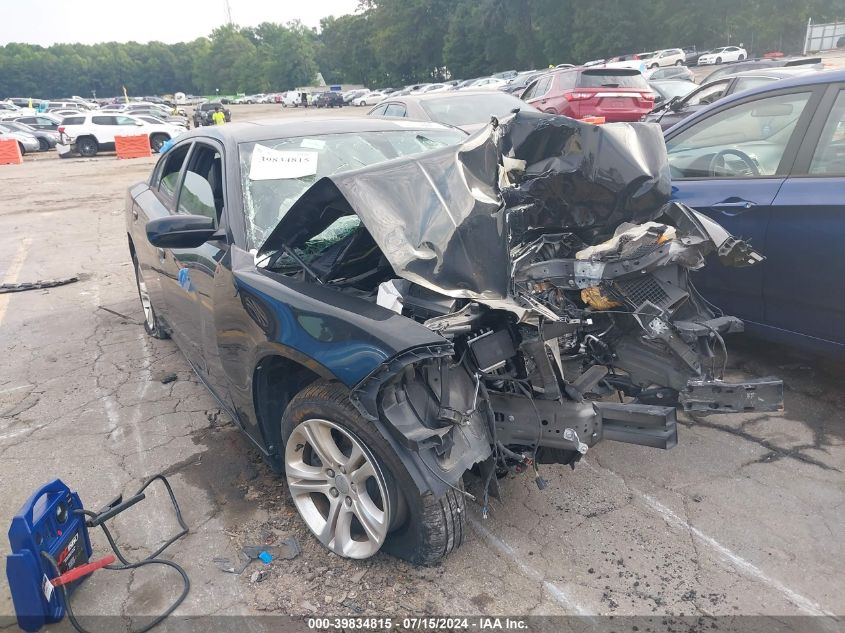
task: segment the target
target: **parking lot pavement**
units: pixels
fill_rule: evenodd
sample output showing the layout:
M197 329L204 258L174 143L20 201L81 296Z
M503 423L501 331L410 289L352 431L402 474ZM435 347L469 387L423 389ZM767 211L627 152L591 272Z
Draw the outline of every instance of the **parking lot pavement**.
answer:
M191 594L177 613L185 616L255 614L584 614L685 616L842 614L845 585L845 435L843 365L799 356L761 343L734 341L731 375L781 375L787 382L786 412L684 419L677 448L663 451L606 442L591 450L574 471L557 466L541 468L549 487L542 491L525 475L504 481L502 503L493 503L490 518L482 519L476 505L469 502L469 528L464 545L438 567L419 570L381 554L364 563L339 559L316 544L285 499L285 485L269 471L194 376L173 343L146 338L127 251L122 208L126 185L146 177L155 159L121 161L105 156L94 159L39 160L0 169L0 282L33 281L80 273L80 281L67 286L0 296L0 526L5 526L27 496L43 482L57 476L79 491L84 502L96 509L120 492L129 493L147 476L162 470L169 475L192 532L167 552L185 567L192 580ZM171 572L145 568L134 572L97 572L73 601L82 615L156 615L177 594L178 578ZM176 528L165 496L159 491L115 521L117 539L132 558L141 558ZM213 558L235 558L242 545L277 543L292 536L303 548L297 559L264 566L255 562L240 576L218 570ZM5 577L0 582L0 617L13 614ZM94 547L100 556L108 550L98 532ZM0 555L9 545L0 539Z

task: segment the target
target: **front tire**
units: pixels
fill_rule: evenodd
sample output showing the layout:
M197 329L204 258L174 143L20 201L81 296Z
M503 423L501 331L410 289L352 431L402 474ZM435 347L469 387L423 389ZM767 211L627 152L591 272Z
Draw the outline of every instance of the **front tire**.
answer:
M135 274L138 293L144 315L144 328L148 335L157 339L168 339L169 337L157 316L148 292L136 254L132 253L132 258Z
M20 142L18 142L19 148L19 149L21 156L25 156L26 154L26 149L24 145Z
M320 380L306 387L292 399L281 420L285 470L291 497L305 524L324 546L342 556L359 559L369 558L381 550L403 558L415 564L429 565L435 563L460 545L464 534L465 514L463 493L451 489L442 497L436 498L430 493L421 495L399 456L372 423L361 416L349 400L347 389L337 382Z
M42 137L37 138L39 145L39 151L49 151L50 147L48 141Z

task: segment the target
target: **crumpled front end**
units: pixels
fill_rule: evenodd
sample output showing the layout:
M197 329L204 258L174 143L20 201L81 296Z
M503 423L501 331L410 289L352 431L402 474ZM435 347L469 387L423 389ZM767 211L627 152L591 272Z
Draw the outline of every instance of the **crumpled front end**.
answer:
M776 378L732 384L724 381L725 335L742 330L742 322L711 307L696 291L688 275L712 255L722 266L757 266L765 257L705 216L670 200L670 181L664 143L658 127L645 124L592 125L542 113L518 113L500 122L495 121L462 145L319 180L295 205L261 250L302 248L307 239L344 215L356 215L387 264L380 274L357 267L355 293L429 328L452 343L448 354L415 356L413 350L385 363L353 390L353 402L400 446L421 458L419 470L434 489L455 485L464 471L476 464L489 490L495 473L550 462L574 465L601 438L669 449L677 443L676 408L705 413L781 409L783 384ZM335 257L331 269L345 292L353 284Z

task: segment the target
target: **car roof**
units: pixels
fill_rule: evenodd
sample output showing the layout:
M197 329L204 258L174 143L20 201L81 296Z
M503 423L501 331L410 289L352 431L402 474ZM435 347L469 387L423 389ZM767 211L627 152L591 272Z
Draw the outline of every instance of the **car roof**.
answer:
M255 142L269 139L345 133L391 131L415 129L409 120L384 119L376 117L349 117L345 118L332 118L308 119L300 118L266 119L197 128L179 136L179 140L197 137L206 137L215 138L227 145L234 145L245 142ZM430 122L412 122L419 125L419 129L430 129L434 125L446 131L450 127Z
M709 105L686 118L666 130L665 134L669 135L677 127L682 125L686 127L690 121L704 116L713 109L721 108L734 102L747 99L752 96L785 90L795 87L808 86L841 82L845 81L845 70L830 70L812 73L802 74L737 93L732 94Z

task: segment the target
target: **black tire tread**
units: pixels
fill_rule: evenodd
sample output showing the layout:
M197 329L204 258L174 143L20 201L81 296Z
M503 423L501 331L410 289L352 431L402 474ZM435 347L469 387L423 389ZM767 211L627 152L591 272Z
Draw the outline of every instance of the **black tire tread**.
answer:
M418 565L433 565L457 548L463 541L465 529L465 500L460 483L460 490L448 490L446 494L439 498L430 493L420 495L400 459L374 425L365 420L350 402L348 390L341 384L335 381L320 379L305 387L291 399L283 417L283 439L285 443L292 428L285 430L285 420L289 418L289 412L303 405L324 405L328 403L339 408L346 416L357 422L352 430L376 456L381 463L388 486L393 481L410 506L416 504L416 508L409 508L409 521L415 514L418 518L417 523L389 534L383 549ZM391 548L391 536L416 541L410 549L403 543L396 543Z

